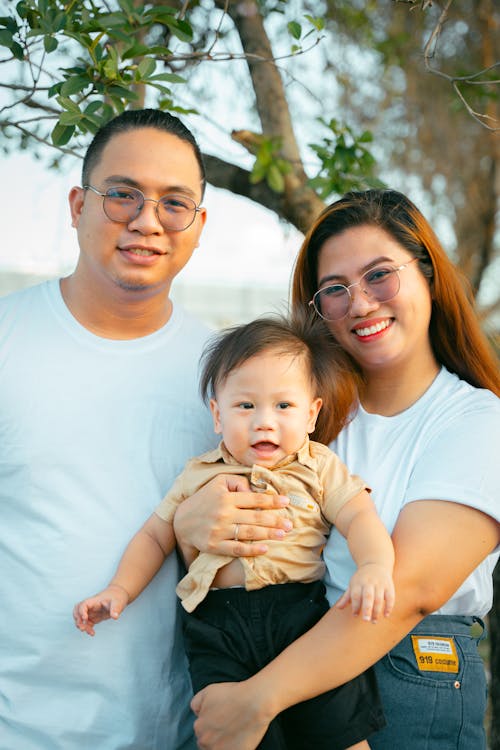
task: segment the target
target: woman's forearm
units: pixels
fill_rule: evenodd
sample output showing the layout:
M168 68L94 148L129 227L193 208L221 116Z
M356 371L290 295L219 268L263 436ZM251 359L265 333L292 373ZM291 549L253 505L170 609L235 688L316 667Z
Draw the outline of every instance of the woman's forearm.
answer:
M316 626L290 646L263 670L245 683L266 701L273 716L289 706L342 684L354 677L376 662L406 635L420 620L440 607L447 601L466 578L499 542L499 525L492 519L478 511L459 504L437 501L420 501L406 505L401 513L393 535L396 558L394 577L396 589L396 604L390 618L384 618L374 625L352 615L350 611L332 608ZM442 528L447 528L449 533L443 539Z

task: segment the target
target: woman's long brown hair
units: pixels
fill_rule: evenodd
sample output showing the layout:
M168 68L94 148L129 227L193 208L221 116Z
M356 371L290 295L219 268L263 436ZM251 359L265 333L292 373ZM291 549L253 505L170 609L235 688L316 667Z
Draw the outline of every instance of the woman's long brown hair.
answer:
M292 286L292 308L305 307L317 289L318 258L323 245L329 238L355 226L369 225L381 228L418 260L420 270L429 282L432 298L432 311L429 331L432 348L438 362L473 386L488 389L500 396L500 373L498 360L481 327L474 309L473 297L468 283L451 262L426 219L407 197L395 190L370 190L363 192L349 192L322 212L305 237L295 265Z

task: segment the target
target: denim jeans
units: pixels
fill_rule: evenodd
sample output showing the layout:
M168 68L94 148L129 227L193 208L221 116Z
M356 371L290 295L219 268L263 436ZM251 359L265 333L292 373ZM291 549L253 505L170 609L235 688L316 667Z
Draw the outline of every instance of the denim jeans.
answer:
M369 738L371 750L486 750L484 716L486 707L487 691L485 671L477 647L478 642L484 637L484 626L479 618L432 615L426 618L376 665L378 684L387 721L386 727ZM443 637L453 640L458 658L458 672L420 671L411 635L421 638ZM471 637L470 625L474 622L479 622L483 629L481 637ZM423 662L426 657L419 654L419 659Z

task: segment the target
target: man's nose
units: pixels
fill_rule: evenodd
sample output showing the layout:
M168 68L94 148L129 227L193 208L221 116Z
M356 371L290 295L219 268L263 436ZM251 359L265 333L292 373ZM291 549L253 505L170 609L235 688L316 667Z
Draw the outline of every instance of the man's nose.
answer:
M129 228L136 230L145 235L150 234L160 233L164 231L163 227L158 216L158 203L152 199L145 199L142 207L139 213L129 224Z

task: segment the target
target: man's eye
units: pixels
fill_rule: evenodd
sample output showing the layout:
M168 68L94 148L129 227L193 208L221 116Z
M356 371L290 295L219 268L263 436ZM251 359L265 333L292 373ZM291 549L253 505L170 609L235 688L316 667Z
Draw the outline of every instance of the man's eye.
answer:
M168 196L161 199L162 206L166 211L175 213L178 212L182 212L188 210L192 210L195 204L187 199L185 199L180 196Z
M135 193L129 190L120 188L112 188L107 191L107 197L114 199L125 201L134 201L138 198Z

